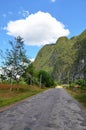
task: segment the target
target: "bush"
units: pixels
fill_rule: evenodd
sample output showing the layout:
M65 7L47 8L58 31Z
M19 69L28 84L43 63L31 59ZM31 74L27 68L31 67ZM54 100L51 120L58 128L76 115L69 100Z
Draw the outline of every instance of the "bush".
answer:
M20 85L26 85L28 84L24 81L20 81L19 84Z
M84 79L78 79L74 82L71 82L69 88L72 88L70 89L75 88L86 89L86 80Z
M79 79L74 82L80 86L82 87L80 88L86 89L86 80L84 79Z
M76 85L73 81L69 86L69 88L74 88Z
M45 71L41 70L38 75L39 79L39 81L41 76L41 81L42 85L46 87L50 87L54 86L54 82L51 76Z

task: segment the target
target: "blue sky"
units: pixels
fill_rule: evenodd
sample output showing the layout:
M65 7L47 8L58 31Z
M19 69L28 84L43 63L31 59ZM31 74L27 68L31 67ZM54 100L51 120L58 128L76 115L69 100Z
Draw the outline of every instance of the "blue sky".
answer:
M27 55L31 58L35 58L38 52L43 45L53 43L61 36L68 36L69 38L71 37L79 34L86 29L86 0L1 0L0 7L0 50L1 48L4 52L5 50L5 49L9 48L9 43L8 45L9 40L13 40L17 35L21 35L24 38L25 42L25 48L27 52Z

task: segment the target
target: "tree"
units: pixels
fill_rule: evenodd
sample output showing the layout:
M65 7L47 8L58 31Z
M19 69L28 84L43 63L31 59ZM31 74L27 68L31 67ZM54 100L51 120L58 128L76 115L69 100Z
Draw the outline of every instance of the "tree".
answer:
M38 75L40 83L40 87L42 87L42 85L47 86L45 87L50 87L54 85L54 82L51 76L45 71L41 70L41 72L40 70Z
M33 65L33 63L31 63L26 69L22 76L27 84L32 85L34 82L35 84L36 77L37 77L35 73L36 73L35 69Z
M86 81L86 66L85 64L83 70L84 78Z
M25 49L24 48L24 43L23 39L19 36L13 41L9 41L10 46L11 44L11 49L8 50L7 48L5 55L6 54L4 62L3 62L5 70L6 70L6 74L9 79L10 77L11 84L13 79L14 80L17 82L15 83L18 83L21 76L24 72L24 71L29 63L30 63L30 60L27 58Z
M5 79L6 81L6 79L5 75L1 74L0 73L0 77L2 84Z

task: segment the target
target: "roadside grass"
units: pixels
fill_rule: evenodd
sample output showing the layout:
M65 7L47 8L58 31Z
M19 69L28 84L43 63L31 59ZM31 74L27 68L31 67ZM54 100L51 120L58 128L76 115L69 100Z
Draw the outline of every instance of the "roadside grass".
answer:
M13 89L14 90L10 91L10 85L2 84L0 84L0 107L7 106L16 102L22 100L26 98L34 95L44 91L47 89L45 88L41 88L34 85L35 86L21 86L23 85L19 86L19 90L16 90L17 86L15 85L14 84Z
M86 109L86 89L82 89L76 88L74 89L66 89L72 96L82 104L83 104L83 105Z

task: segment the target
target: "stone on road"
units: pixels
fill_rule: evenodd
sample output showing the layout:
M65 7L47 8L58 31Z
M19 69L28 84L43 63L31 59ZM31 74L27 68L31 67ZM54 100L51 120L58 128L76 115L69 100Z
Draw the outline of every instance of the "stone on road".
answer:
M15 106L12 107L7 110L0 112L0 130L86 130L86 110L82 108L81 107L79 103L75 100L62 88L59 88L55 89L50 89L44 92L34 96L30 98L25 99L23 102L21 102Z

